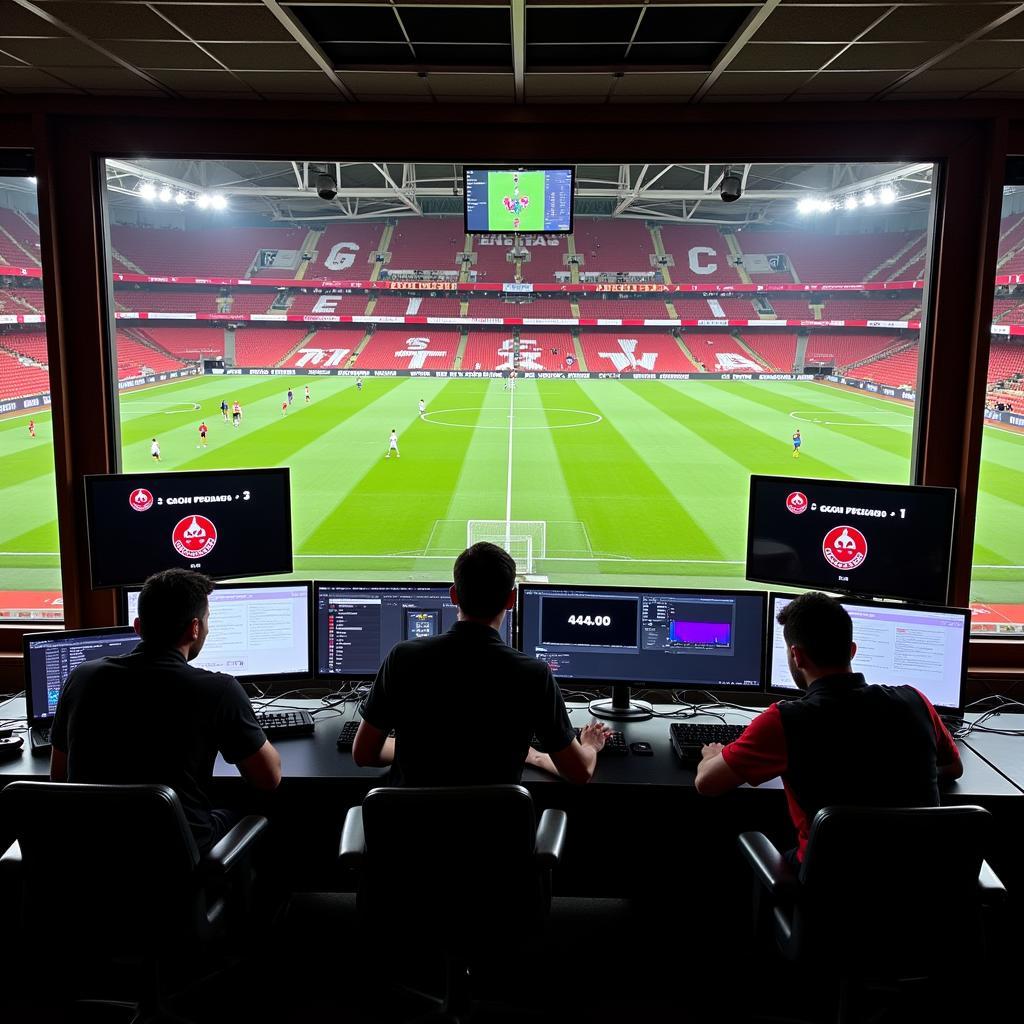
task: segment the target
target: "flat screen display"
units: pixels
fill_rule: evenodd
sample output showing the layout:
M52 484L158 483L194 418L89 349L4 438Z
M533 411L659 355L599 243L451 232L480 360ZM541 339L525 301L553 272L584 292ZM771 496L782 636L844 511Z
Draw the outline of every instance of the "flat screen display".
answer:
M765 593L753 591L709 591L525 585L520 587L519 620L522 651L547 662L557 679L631 685L646 688L722 688L740 690L762 690Z
M970 613L967 609L923 607L865 602L844 599L841 603L851 616L857 652L853 660L853 670L862 673L870 684L910 685L922 692L937 708L959 710L962 705L962 690L966 669L966 652L970 629ZM782 626L777 623L777 614L793 600L792 595L772 594L769 603L772 640L769 656L769 685L772 690L798 692L788 667L786 646Z
M746 579L786 586L941 604L947 597L957 492L951 488L907 486L754 475L750 484L746 571Z
M290 485L288 468L86 476L84 481L92 588L141 585L150 574L175 567L194 569L218 579L292 572Z
M215 588L209 596L209 633L200 654L190 663L199 668L226 673L241 679L306 676L310 673L311 632L310 627L310 584L306 582L288 583L224 584ZM126 592L128 624L133 623L137 615L139 590L131 589Z
M317 676L326 677L373 678L392 647L402 641L430 637L446 631L457 621L457 607L450 602L450 584L349 584L317 583L315 587ZM512 615L508 612L503 621L501 635L506 644L512 644Z
M569 167L557 168L464 168L465 225L467 234L566 233L573 231L574 168Z

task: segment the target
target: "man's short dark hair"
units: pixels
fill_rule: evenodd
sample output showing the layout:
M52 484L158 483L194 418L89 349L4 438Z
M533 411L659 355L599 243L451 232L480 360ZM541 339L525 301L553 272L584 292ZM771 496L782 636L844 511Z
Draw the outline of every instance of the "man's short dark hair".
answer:
M809 592L797 596L778 613L777 620L782 627L787 646L800 646L817 666L828 668L843 668L849 664L853 630L851 617L838 601L821 592Z
M460 607L469 617L489 620L495 618L505 607L510 593L515 588L516 564L510 555L500 547L490 542L479 542L466 549L457 559L454 568L454 580Z
M145 582L138 599L138 616L140 620L140 632L143 642L155 648L165 648L177 645L194 619L202 618L207 609L208 597L215 585L207 575L181 568L173 568L150 576Z

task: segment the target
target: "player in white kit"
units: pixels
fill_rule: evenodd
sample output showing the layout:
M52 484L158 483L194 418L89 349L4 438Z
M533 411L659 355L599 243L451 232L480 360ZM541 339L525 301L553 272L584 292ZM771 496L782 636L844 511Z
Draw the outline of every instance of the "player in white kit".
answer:
M396 453L396 457L400 458L400 454L398 446L397 431L393 428L390 435L388 451L385 458L390 458L390 454L392 450Z
M419 413L422 418L426 410L425 400L420 399L418 405Z
M161 453L159 444L156 438L154 437L151 444L151 456L154 461L161 461Z

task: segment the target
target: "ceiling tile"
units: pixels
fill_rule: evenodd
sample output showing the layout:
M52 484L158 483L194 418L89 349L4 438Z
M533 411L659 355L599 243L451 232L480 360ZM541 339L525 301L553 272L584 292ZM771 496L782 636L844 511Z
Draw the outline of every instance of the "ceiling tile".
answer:
M994 30L986 34L983 38L987 40L1024 40L1024 14L1019 14Z
M331 96L339 94L336 88L323 72L260 72L247 71L237 73L240 79L256 88L259 92L269 96L280 94L298 93Z
M0 67L6 67L10 66L19 67L26 67L30 66L25 62L14 56L8 53L2 49L3 41L4 40L0 39Z
M404 41L396 43L375 44L354 42L350 43L322 43L321 48L332 63L335 68L359 66L409 64L413 60L411 48Z
M838 72L826 71L820 73L800 88L798 95L802 96L809 93L834 94L858 93L870 96L888 87L900 78L903 73L898 71L890 72Z
M780 72L766 73L725 71L712 86L710 95L757 95L761 93L784 97L801 86L810 76L804 72Z
M696 91L707 77L706 72L685 72L672 74L654 73L627 73L617 80L614 92L614 97L644 95L657 95L672 98L689 97Z
M134 4L88 1L83 3L53 2L46 0L35 0L41 8L68 25L98 42L110 39L179 39L180 35L155 13L143 4Z
M14 35L49 36L63 34L58 30L43 19L10 0L0 0L0 36Z
M771 44L751 43L741 49L735 60L728 66L732 71L816 71L839 53L842 47L834 43L820 44L816 43L802 44L795 43Z
M868 71L873 70L912 70L944 50L947 44L926 42L899 44L856 43L852 45L829 65L830 70Z
M527 98L546 96L556 97L560 95L573 96L605 96L614 80L610 74L564 74L528 73L525 78Z
M447 94L481 98L514 96L514 81L511 74L483 75L479 74L450 74L442 72L430 72L429 77L429 86L435 95Z
M676 5L649 5L637 32L637 38L650 41L658 40L675 41L716 42L724 44L734 36L748 16L759 5L750 4L737 6L704 7L697 5L688 8Z
M62 66L66 67L79 66L113 66L114 62L86 45L68 37L41 39L7 39L2 41L2 48L36 66Z
M198 3L176 4L157 4L157 9L188 35L198 41L222 41L245 40L260 41L291 40L292 36L262 2L242 5L231 5Z
M210 71L156 69L147 71L151 76L175 91L184 94L199 91L206 93L235 92L249 92L243 82L225 70Z
M86 89L101 88L109 90L146 88L147 84L144 79L121 67L97 68L75 67L55 67L50 68L44 67L40 70L50 71L59 78Z
M411 72L392 72L346 71L343 77L345 84L356 94L383 94L409 96L420 95L430 97L430 90L427 84L427 79Z
M430 5L424 6L398 5L396 9L410 39L415 44L419 42L446 42L467 41L499 43L507 43L510 38L511 27L509 9L505 6L495 7L476 4L460 6Z
M356 94L357 101L372 104L376 103L383 104L398 104L415 103L430 104L435 102L434 97L430 95L416 96L393 95L387 94Z
M978 41L964 46L936 65L936 69L985 68L1015 69L1024 68L1024 44L1017 42L982 42Z
M341 42L355 40L404 43L405 39L401 26L391 7L384 5L364 6L354 9L341 6L325 6L291 5L290 10L315 39L322 41L334 41Z
M705 95L701 102L716 104L726 103L745 104L784 103L789 95L785 93L765 92L763 93L731 94L720 93L716 94L712 93Z
M936 7L923 7L919 5L909 5L899 6L874 29L865 36L865 41L901 41L930 40L952 42L961 40L996 19L1015 5L1011 4L964 3L951 3Z
M822 42L831 41L848 42L864 30L884 12L885 8L847 5L824 8L818 7L778 7L766 20L754 36L755 42L774 41L786 42L797 40L809 42Z
M205 48L232 70L264 71L311 71L316 69L315 61L295 42L282 44L236 43L207 43Z
M105 44L110 51L139 68L187 68L210 69L218 68L218 64L198 47L191 43L145 42L113 40Z
M904 93L954 93L959 95L983 88L1005 74L1005 70L995 69L976 69L972 70L929 70L911 79L897 92Z
M994 81L980 91L986 97L1002 94L1019 96L1024 92L1024 71L1017 71Z
M53 90L75 92L81 92L72 86L61 81L38 69L26 66L19 69L0 67L0 88L18 92L47 91Z

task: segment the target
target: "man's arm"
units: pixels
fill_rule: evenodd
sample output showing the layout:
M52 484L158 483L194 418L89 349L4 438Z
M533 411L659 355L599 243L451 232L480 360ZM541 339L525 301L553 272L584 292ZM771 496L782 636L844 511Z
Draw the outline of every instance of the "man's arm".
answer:
M395 751L395 739L389 737L387 732L373 726L364 718L360 723L352 748L353 760L358 767L385 767L393 764Z
M267 739L262 746L253 754L237 763L238 771L248 784L259 790L269 792L275 790L281 782L282 775L281 760L279 753Z
M55 782L67 782L67 753L55 746L51 746L50 781Z
M592 722L581 730L579 740L574 738L570 744L562 750L551 754L550 759L557 774L570 783L583 784L591 781L596 766L598 753L602 750L610 730L601 723Z
M695 781L695 787L698 793L705 796L716 796L730 791L742 785L744 780L731 769L722 755L723 745L718 743L705 745L702 749L702 759L698 766Z

